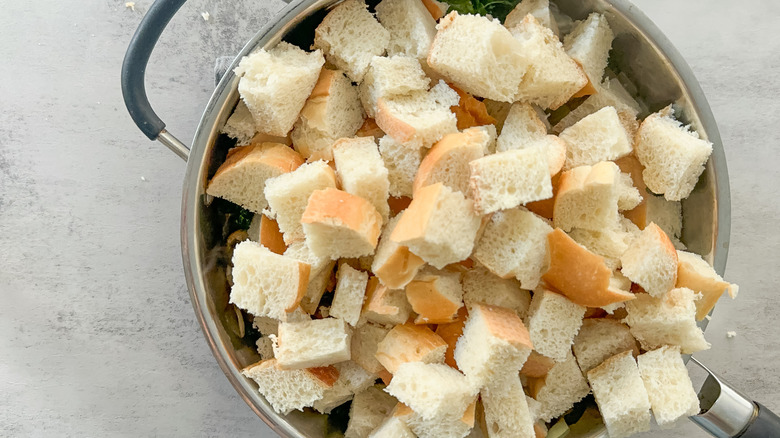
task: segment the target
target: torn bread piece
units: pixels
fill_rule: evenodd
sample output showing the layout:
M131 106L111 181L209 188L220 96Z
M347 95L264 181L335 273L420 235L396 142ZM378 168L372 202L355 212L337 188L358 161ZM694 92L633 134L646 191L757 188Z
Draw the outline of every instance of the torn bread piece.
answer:
M700 409L699 400L681 356L679 347L665 346L658 349L646 352L637 358L639 372L648 395L653 414L657 424L661 427L667 427L679 419L699 414Z
M375 8L378 21L389 31L390 37L389 44L387 49L388 55L403 54L421 60L426 60L432 42L436 34L436 22L426 8L421 0L382 0Z
M541 404L537 414L539 419L547 422L561 415L570 409L578 402L588 395L590 391L588 384L573 355L569 352L564 361L556 363L544 378L528 378L529 395Z
M250 239L259 243L273 252L277 254L283 254L287 251L287 246L284 241L283 235L279 229L278 223L264 214L256 214L253 218L247 231Z
M230 116L225 123L221 131L225 135L236 140L236 146L244 146L249 144L257 131L254 120L251 113L243 100L239 99L238 103Z
M389 193L389 184L388 171L380 155L373 137L360 137L356 138L343 138L336 141L332 146L337 175L342 189L347 192L367 200L371 202L382 217L383 221L387 221L389 214L389 206L387 200Z
M534 350L531 353L520 371L520 374L526 377L535 378L542 378L546 376L555 365L557 362L551 358L543 355Z
M376 358L389 373L395 374L402 363L410 362L443 363L447 344L428 327L411 324L402 324L394 327L377 346Z
M414 181L423 158L422 149L409 148L387 135L379 138L379 152L381 157L388 172L389 186L389 195L395 197L412 196Z
M525 317L530 306L531 296L529 291L521 288L519 281L514 278L504 279L497 276L485 268L481 267L476 267L465 272L462 276L461 280L463 291L463 299L467 309L477 303L482 303L514 310L521 319Z
M368 435L368 438L418 438L411 430L403 419L391 415L384 420L381 424Z
M291 257L304 263L308 263L311 267L307 289L300 303L301 309L309 314L314 314L325 291L330 283L333 272L336 263L328 258L318 257L312 253L306 245L304 241L296 241L290 245L284 253L285 256Z
M549 0L523 0L509 13L504 21L505 27L509 29L521 24L527 15L530 14L542 25L552 30L554 34L559 35L559 31L555 17L550 8Z
M353 268L346 263L340 263L337 275L337 284L334 293L333 301L329 311L332 317L339 318L343 320L353 327L356 326L360 317L368 281L368 274Z
M520 379L515 373L501 379L497 379L488 383L480 392L482 403L484 407L484 416L489 438L535 438L534 420L528 406L525 393Z
M610 51L614 35L605 16L598 13L591 13L586 19L577 23L570 33L565 36L563 40L564 48L569 56L580 64L588 77L590 84L600 84L604 75L604 71L607 66Z
M433 145L428 153L421 162L413 184L413 194L422 188L439 182L453 190L459 191L465 195L469 195L469 182L470 170L469 163L483 157L487 144L490 140L489 136L486 131L476 128L470 128L461 132L457 132L445 135Z
M394 375L391 383L386 387L385 391L394 396L425 420L458 420L472 402L477 390L463 374L443 364L428 364L420 362L409 362L401 365Z
M621 438L637 433L649 430L651 417L650 412L651 405L636 362L631 351L626 351L608 359L598 366L587 373L590 384L596 401L610 437Z
M294 370L283 370L277 367L276 358L259 362L248 366L241 371L244 376L255 381L259 391L277 413L285 415L295 410L303 410L303 408L312 406L316 401L322 398L326 390L333 387L338 378L338 370L334 367L314 368Z
M312 407L319 412L326 414L330 413L332 409L339 406L352 399L354 394L362 392L375 383L376 376L366 371L353 361L345 361L332 365L338 372L338 378L334 383L332 387L325 390L322 398L314 402Z
M406 285L405 290L407 298L413 310L417 315L414 324L444 324L454 322L459 310L463 305L463 289L460 282L460 273L444 271L428 268L420 271L411 282Z
M540 140L547 135L547 129L536 110L531 104L523 102L517 102L510 105L505 117L500 134L497 140L496 152L500 152L524 148L529 144L533 143Z
M435 333L441 337L447 344L447 349L445 353L445 358L444 363L453 368L458 369L457 364L454 358L454 351L458 340L462 334L468 314L466 307L461 307L458 311L456 318L453 322L444 324L438 324L436 327Z
M622 122L627 132L631 134L632 140L638 126L636 118L642 109L638 102L629 94L617 78L603 81L600 85L592 84L598 92L590 96L583 102L570 112L550 130L557 135L583 118L607 106L611 106L615 107Z
M400 245L389 238L405 212L401 212L389 221L385 227L380 238L372 264L371 270L381 283L391 289L402 289L414 278L420 268L424 265L424 261L410 251L408 247Z
M377 350L377 346L385 337L390 330L389 328L368 322L356 328L353 333L351 340L351 359L369 373L373 375L378 375L384 368L375 357Z
M436 438L445 437L462 438L473 435L476 417L476 413L477 397L473 396L473 401L467 407L460 418L452 418L456 416L447 412L446 419L439 419L435 418L427 419L402 403L399 403L394 410L393 417L404 421L410 428L417 438Z
M531 340L537 352L558 362L564 362L570 353L573 342L582 324L586 308L572 302L564 296L544 288L537 288L533 296L526 321Z
M619 195L619 182L620 170L614 162L603 161L592 166L582 166L563 172L554 205L553 217L554 225L568 232L575 227L597 231L616 227L619 221L618 203Z
M376 117L377 103L380 98L387 99L412 94L416 92L426 92L430 86L430 80L425 74L418 59L410 56L400 55L386 57L378 56L373 57L365 76L359 87L360 93L360 100L367 115L372 118Z
M739 289L738 285L726 282L723 279L702 257L697 254L677 250L677 257L678 261L677 278L675 287L684 287L702 295L700 299L696 301L696 317L697 321L701 321L714 307L719 298L727 291L731 299L736 298Z
M619 321L603 318L584 319L579 332L574 340L573 352L582 371L586 373L613 355L630 350L634 356L639 355L639 349L636 341L630 332L629 327Z
M369 387L365 390L356 394L353 399L349 413L349 421L344 436L346 438L364 438L381 424L382 422L392 411L397 402L395 398L384 391L379 385Z
M298 369L325 366L345 361L350 359L351 331L349 327L343 320L334 318L325 318L299 322L280 322L278 330L278 334L274 342L274 355L277 361L277 366L281 369Z
M652 296L661 296L676 286L678 261L677 252L666 234L655 223L650 223L629 246L629 247L621 257L622 273L634 283L639 285Z
M602 161L612 161L632 153L632 142L621 122L616 109L612 106L607 106L585 117L570 127L561 132L560 137L567 145L564 169L568 170L578 166L593 165Z
M384 285L380 284L377 277L370 277L367 288L366 297L361 317L367 321L385 325L393 325L402 324L408 320L411 313L411 307L406 298L406 295L403 289L391 289Z

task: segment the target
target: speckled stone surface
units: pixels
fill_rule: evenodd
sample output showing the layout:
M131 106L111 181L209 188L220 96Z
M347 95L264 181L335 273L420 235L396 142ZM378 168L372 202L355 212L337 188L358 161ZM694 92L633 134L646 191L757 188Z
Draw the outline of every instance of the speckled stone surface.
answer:
M183 279L179 246L179 206L184 163L160 145L142 138L124 109L119 88L119 71L126 44L151 1L137 0L134 12L117 0L23 2L0 0L0 253L0 436L198 436L269 437L273 434L238 397L214 361L197 325ZM769 0L730 1L722 0L637 0L637 5L659 25L689 62L708 97L723 136L731 179L732 235L726 277L741 286L739 300L721 302L706 333L713 349L697 355L734 385L776 411L780 411L780 330L777 326L780 242L777 230L780 146L780 40L773 38L780 20L780 2ZM213 60L217 55L235 53L251 35L285 5L279 0L194 0L187 3L161 39L148 70L148 91L153 104L176 136L189 142L213 84ZM695 425L684 421L676 430L652 433L661 437L705 436ZM731 340L725 336L731 329L738 334Z

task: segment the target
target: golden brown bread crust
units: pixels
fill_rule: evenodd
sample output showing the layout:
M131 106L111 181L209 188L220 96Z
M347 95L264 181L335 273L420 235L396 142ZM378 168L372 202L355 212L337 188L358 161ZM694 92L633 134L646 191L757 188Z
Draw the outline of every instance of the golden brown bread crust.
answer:
M438 183L421 188L416 194L409 206L397 224L390 237L395 242L403 242L423 238L426 233L428 223L436 205L436 201L444 187L442 183Z
M375 122L381 130L385 132L398 142L403 143L407 143L412 140L417 130L412 126L395 117L390 110L385 99L380 97L377 101L377 106Z
M311 267L308 263L298 262L299 270L299 279L296 297L292 304L287 308L286 307L285 312L291 312L299 306L302 299L307 291L309 280L310 275Z
M453 302L441 293L436 287L436 276L431 275L415 279L407 284L405 290L407 299L414 310L418 315L414 321L415 324L446 324L454 321L457 316L458 311L462 306L462 302Z
M332 366L307 368L306 371L310 374L318 379L324 386L328 387L332 387L338 379L340 375L340 373L338 369L331 365Z
M540 378L546 376L555 364L554 360L539 353L534 350L531 353L519 373L532 378Z
M430 0L422 0L422 2L425 7L431 15L435 21L437 21L446 14L446 10L438 6L434 1Z
M273 252L280 255L283 255L287 248L283 238L283 236L279 229L278 224L275 219L271 219L264 215L261 215L259 239L259 243Z
M447 85L457 93L460 97L458 105L450 107L451 111L455 114L457 121L457 130L464 130L473 127L488 125L494 125L498 122L489 114L485 105L482 101L477 99L470 94L462 90L448 81Z
M481 303L472 304L472 314L480 310L488 330L492 336L508 341L512 346L518 348L524 348L532 350L533 346L529 332L515 311L510 309Z
M314 191L309 198L307 206L301 218L301 223L319 223L346 227L362 235L362 237L374 247L376 247L382 223L382 218L371 203L363 198L334 188L329 188Z
M228 153L225 162L220 166L215 174L212 178L213 181L243 162L255 162L276 168L282 173L287 173L296 169L305 162L299 154L289 147L283 144L266 142L267 143L253 143L249 145L232 148Z
M544 218L552 220L553 218L554 206L560 185L561 174L560 172L551 177L551 181L553 192L553 197L544 200L532 202L525 205L528 210Z
M373 118L366 118L363 124L358 130L354 136L361 137L367 137L371 136L377 139L382 138L386 133L380 129Z
M435 333L441 337L447 344L447 349L445 353L445 364L446 364L455 369L459 369L454 358L454 352L457 341L462 334L468 314L466 307L464 306L459 309L454 321L447 324L439 324L436 329Z
M434 350L447 346L446 342L426 326L407 323L395 326L377 346L376 359L391 373L395 373L400 365L404 363L420 361Z
M383 265L375 267L374 273L381 281L387 287L395 289L400 288L407 284L425 262L420 258L414 254L405 246L398 246L395 252L388 256Z
M470 130L471 131L457 132L444 135L440 140L433 145L420 164L413 185L413 193L415 197L420 189L433 183L430 179L433 171L437 169L443 159L447 159L453 152L460 148L477 142L479 135L478 131Z
M623 212L623 215L630 220L641 229L644 229L647 224L647 204L646 199L648 195L642 174L644 167L635 156L631 154L615 161L622 172L630 175L634 185L640 193L642 200L638 206L631 210Z

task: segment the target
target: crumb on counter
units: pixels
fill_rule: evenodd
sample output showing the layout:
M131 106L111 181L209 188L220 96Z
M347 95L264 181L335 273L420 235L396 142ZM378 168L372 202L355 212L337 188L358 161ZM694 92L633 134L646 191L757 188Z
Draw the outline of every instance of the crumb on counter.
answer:
M140 177L141 181L147 182L146 181L148 180L143 176Z
M734 331L728 331L726 334L727 338L732 338L736 337L736 332Z
M709 315L706 315L705 318L709 321L713 320L711 319L713 318Z
M135 2L126 2L124 6L132 11L135 11Z
M201 15L204 21L208 21L210 19L210 15L209 12L202 12Z

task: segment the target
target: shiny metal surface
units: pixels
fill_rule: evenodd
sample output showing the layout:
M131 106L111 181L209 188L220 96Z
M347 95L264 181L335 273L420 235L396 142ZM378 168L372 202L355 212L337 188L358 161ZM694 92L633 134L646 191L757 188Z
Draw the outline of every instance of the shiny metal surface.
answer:
M737 436L742 433L758 413L756 405L749 399L734 389L697 360L692 357L690 362L702 368L709 375L698 392L700 401L701 413L690 418L695 423L716 438L729 438Z
M302 0L287 7L272 24L261 30L241 51L211 97L195 135L183 184L182 215L182 253L187 281L193 305L205 336L218 363L241 397L275 432L284 437L326 437L326 419L322 415L294 412L285 416L276 414L256 389L254 383L242 376L239 370L259 359L253 344L249 345L230 330L231 311L227 312L228 292L218 235L223 225L215 221L216 213L209 208L205 188L208 179L223 160L230 144L218 133L238 101L237 80L232 71L241 57L258 48L271 47L283 39L307 48L313 39L313 30L324 15L326 10L340 0ZM688 66L669 42L644 14L626 0L558 0L560 10L576 19L583 19L592 11L600 11L606 15L616 35L611 66L636 86L636 93L650 113L674 102L680 119L693 125L702 136L714 144L714 152L692 196L683 203L684 229L682 240L692 251L702 254L722 274L725 268L730 228L730 201L725 156L715 121L705 97ZM607 435L602 425L575 436L582 437L601 437Z
M180 141L174 136L167 131L168 130L163 129L159 134L156 140L166 146L178 156L186 161L187 161L189 154L190 150L184 143Z

